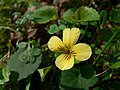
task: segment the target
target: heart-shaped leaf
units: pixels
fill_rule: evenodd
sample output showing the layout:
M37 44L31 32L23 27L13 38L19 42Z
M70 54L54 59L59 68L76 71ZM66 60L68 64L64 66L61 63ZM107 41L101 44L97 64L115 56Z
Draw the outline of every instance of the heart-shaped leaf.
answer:
M60 90L89 90L89 86L90 87L95 84L98 80L96 76L95 78L95 71L90 67L80 67L82 68L78 69L73 68L69 70L65 71L62 72L60 82Z
M90 21L94 21L99 20L100 16L98 12L94 9L90 7L83 6L79 8L75 13L75 15L73 15L73 20L76 21L81 22Z
M49 30L48 31L49 34L53 34L59 32L61 30L59 28L56 24L52 24L54 25L51 25Z

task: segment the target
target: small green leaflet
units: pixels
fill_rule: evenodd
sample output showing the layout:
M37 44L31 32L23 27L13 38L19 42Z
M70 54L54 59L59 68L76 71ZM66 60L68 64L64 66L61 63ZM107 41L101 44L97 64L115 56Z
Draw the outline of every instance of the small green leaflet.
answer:
M10 71L9 71L7 66L5 65L3 65L2 69L0 71L0 85L5 83L5 82L9 81L9 79Z
M38 48L33 46L31 47L27 46L29 47L20 48L10 57L10 61L9 59L7 64L8 68L11 72L13 76L14 79L15 77L17 81L18 81L27 77L35 71L39 66L42 60L42 58L41 49Z

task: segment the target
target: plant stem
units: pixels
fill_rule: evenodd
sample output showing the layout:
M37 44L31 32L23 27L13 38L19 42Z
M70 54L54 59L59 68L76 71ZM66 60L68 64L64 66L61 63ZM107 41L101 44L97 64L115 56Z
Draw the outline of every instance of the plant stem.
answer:
M29 77L28 75L27 82L25 90L29 90L30 88L31 81L32 75L30 75Z
M80 37L80 40L84 37L87 32L89 24L89 22L87 26L86 26L84 34Z
M11 31L16 32L14 29L7 26L0 26L0 29L4 28L2 29L7 29Z
M103 49L102 51L101 49L101 51L96 58L96 59L93 64L95 64L95 62L99 59L101 55L104 51L109 45L117 34L120 29L117 29L110 39L109 40Z

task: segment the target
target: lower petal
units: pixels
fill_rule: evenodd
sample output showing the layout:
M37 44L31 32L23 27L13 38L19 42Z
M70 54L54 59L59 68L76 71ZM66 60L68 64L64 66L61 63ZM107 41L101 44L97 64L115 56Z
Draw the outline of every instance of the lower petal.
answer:
M69 54L60 54L62 55L58 56L55 62L56 66L61 70L67 70L73 67L74 63L74 56L73 56Z
M91 54L92 54L92 50L90 46L88 44L82 43L81 43L74 45L71 49L71 50L75 56L75 59L79 61L84 61L90 58Z

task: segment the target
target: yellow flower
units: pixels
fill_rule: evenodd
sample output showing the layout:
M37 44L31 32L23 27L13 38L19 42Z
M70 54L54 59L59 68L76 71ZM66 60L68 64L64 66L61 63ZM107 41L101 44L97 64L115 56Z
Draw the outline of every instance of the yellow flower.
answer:
M89 59L92 53L91 47L87 44L83 43L80 43L76 44L77 41L80 35L80 31L79 28L72 28L70 31L70 28L66 28L65 30L64 28L63 35L63 39L62 41L59 37L55 36L52 36L49 41L48 44L49 49L54 52L61 52L62 54L57 57L55 63L57 67L61 70L67 70L73 67L73 66L75 62L75 60L79 62L81 61L85 61L85 60Z

